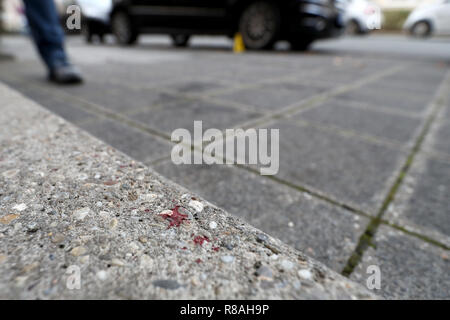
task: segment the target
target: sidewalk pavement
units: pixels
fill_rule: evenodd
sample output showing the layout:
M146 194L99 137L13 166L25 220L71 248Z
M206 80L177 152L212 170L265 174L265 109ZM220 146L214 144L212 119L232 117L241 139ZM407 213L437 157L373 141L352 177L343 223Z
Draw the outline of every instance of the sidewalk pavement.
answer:
M2 151L0 162L0 299L267 299L373 299L377 297L362 286L349 280L218 208L96 139L37 105L6 86L0 83L0 147Z
M74 59L84 70L88 85L72 88L57 88L38 78L42 71L34 57L19 57L17 62L0 64L0 78L47 108L106 142L253 225L364 285L368 277L367 267L372 264L380 266L382 274L381 295L388 298L450 298L450 284L450 214L450 202L449 96L450 89L447 62L412 60L376 54L343 55L318 51L305 54L292 54L284 52L233 54L226 51L198 48L179 50L145 44L140 47L123 49L112 46L87 46L75 39L68 44ZM275 176L262 176L254 167L220 166L174 166L170 158L172 130L182 127L192 131L194 120L203 120L204 127L224 128L255 127L280 129L280 172ZM5 42L5 47L19 53L31 52L25 41L17 40Z

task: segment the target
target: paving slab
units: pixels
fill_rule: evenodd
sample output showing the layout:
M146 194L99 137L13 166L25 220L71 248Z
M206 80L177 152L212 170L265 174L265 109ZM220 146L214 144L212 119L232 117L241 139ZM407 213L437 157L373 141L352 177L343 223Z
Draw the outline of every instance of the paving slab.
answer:
M439 152L447 154L450 159L450 144L449 140L450 134L450 120L446 120L444 117L445 115L443 112L442 115L436 122L432 132L433 136L430 142L425 147L426 150Z
M325 88L318 86L314 86L303 84L283 82L280 83L263 85L259 87L240 89L222 94L215 96L225 101L230 101L252 106L261 111L275 111L293 104L298 103L305 99L325 91Z
M130 87L109 83L89 82L89 85L78 86L74 86L62 89L65 93L77 98L96 104L110 111L116 112L121 114L146 110L151 110L153 107L165 104L173 103L181 100L178 96L167 93L148 89L134 89ZM133 96L133 100L129 98Z
M352 279L366 285L368 277L373 274L367 272L369 266L374 265L379 267L381 272L381 290L373 290L387 299L450 299L450 293L450 255L448 250L444 250L415 238L385 226L381 226L376 235L374 243L376 248L370 247L365 253L362 261L351 276Z
M369 219L355 215L339 207L335 207L301 192L278 184L265 178L235 167L229 167L225 165L174 165L170 160L153 167L156 171L197 193L236 216L240 217L256 227L317 259L334 270L342 270L349 257L355 248L361 234L365 229Z
M65 98L62 96L56 96L48 93L47 91L39 89L40 88L32 85L19 84L15 81L4 81L14 87L20 92L26 96L44 106L51 111L73 123L78 124L96 119L98 117L91 112L85 110L80 107L79 101Z
M377 297L363 287L343 277L272 237L268 236L165 178L46 111L4 85L0 85L1 108L0 129L0 148L6 151L0 157L0 298L5 299L265 299L352 299ZM229 240L237 244L231 251L221 245ZM267 269L263 276L258 276L258 271L263 266Z
M147 126L154 128L166 133L170 136L173 131L178 128L184 128L193 133L194 121L202 121L204 130L208 128L216 128L221 129L232 128L240 124L260 116L260 114L255 112L251 112L221 104L194 99L186 99L181 103L177 103L157 108L153 110L136 113L129 116L132 119L140 122Z
M391 108L419 114L427 112L428 104L431 98L427 95L415 94L412 92L408 95L400 93L394 94L393 91L389 94L380 94L379 90L371 87L370 83L354 90L349 91L336 96L337 99L341 99L353 101L367 102L367 103L385 108Z
M447 69L438 64L428 64L418 68L413 66L405 68L399 72L384 77L380 82L389 87L394 89L415 91L416 93L425 94L434 94L437 87L443 79L446 70Z
M278 177L291 183L308 187L319 192L372 213L376 212L384 199L397 174L406 158L406 152L398 148L389 147L370 141L362 140L354 136L341 135L334 132L303 124L296 124L287 120L282 120L269 125L269 128L278 128L280 132L280 161Z
M417 131L420 127L421 119L394 114L389 114L378 111L375 106L373 109L358 105L347 103L349 102L329 100L321 105L301 112L292 117L295 119L316 123L325 126L332 126L365 134L403 144L406 144L414 139Z
M80 124L80 127L88 132L121 151L140 161L149 161L159 159L169 155L173 146L169 142L162 139L146 133L117 121L101 117L97 117L92 121L86 122Z
M407 229L429 237L450 247L450 199L449 195L450 191L450 159L446 161L424 155L420 153L415 159L413 164L408 174L405 178L404 184L400 187L393 203L387 212L385 218L389 221L393 222Z

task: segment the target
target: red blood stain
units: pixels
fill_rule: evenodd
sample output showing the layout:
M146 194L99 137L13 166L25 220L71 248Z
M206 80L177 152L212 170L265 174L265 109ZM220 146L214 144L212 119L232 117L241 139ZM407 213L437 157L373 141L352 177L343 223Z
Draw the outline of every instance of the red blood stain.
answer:
M202 246L205 241L207 242L211 241L207 238L209 237L203 236L204 237L200 236L196 236L193 240L195 244Z
M200 263L203 261L200 259L196 259L195 261L196 263Z
M165 219L167 219L171 222L170 223L168 227L169 228L176 226L174 227L179 227L185 219L186 221L188 217L188 215L180 213L178 210L180 206L176 206L173 210L172 208L172 214L164 214L161 216Z

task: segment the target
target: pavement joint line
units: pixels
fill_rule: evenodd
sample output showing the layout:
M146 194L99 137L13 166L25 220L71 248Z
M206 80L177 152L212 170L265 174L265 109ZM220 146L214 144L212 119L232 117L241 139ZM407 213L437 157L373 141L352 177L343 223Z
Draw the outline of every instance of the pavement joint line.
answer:
M348 129L344 129L337 126L329 125L325 126L319 123L297 119L290 119L286 121L288 121L295 125L306 126L310 126L326 132L335 133L342 137L350 137L355 138L361 141L366 142L372 143L392 149L405 151L410 149L401 142L383 138Z
M441 241L436 240L429 236L413 231L409 230L406 228L402 226L384 219L381 219L380 223L401 232L420 239L435 246L437 246L445 250L450 251L450 247L445 244L440 242Z
M253 89L261 88L266 85L275 84L282 82L294 82L299 81L299 76L295 75L287 75L289 76L284 76L276 78L272 78L247 84L247 85L242 84L233 86L229 88L225 88L221 90L217 90L207 93L208 96L216 96L222 94L231 93L245 89ZM325 72L326 70L319 69L312 72L313 75L319 75Z
M338 103L346 104L347 107L352 108L370 111L373 111L384 114L401 116L413 119L423 119L425 115L425 112L417 113L402 111L398 109L395 109L379 106L365 102L356 100L338 99ZM303 109L298 112L299 115L309 109Z
M169 155L157 159L145 161L144 164L151 167L161 164L169 160L171 160L171 156Z
M357 208L357 205L345 203L337 200L333 196L327 195L322 192L306 186L292 183L281 178L274 176L267 175L265 176L261 176L258 170L244 165L234 164L235 167L245 170L251 173L262 177L263 178L271 180L280 184L288 187L299 192L306 193L311 196L318 199L326 202L330 204L344 209L351 212L351 213L371 219L374 216L361 209Z
M425 151L427 150L421 150L421 153L426 156L440 161L446 162L450 164L450 154L444 152L433 150Z
M61 90L55 91L45 87L34 84L29 85L45 91L55 96L61 96L59 97L70 99L79 103L79 108L86 111L87 110L97 115L107 118L115 120L134 128L145 132L163 139L171 141L170 137L167 134L156 129L151 128L129 118L123 115L109 110L98 104L88 101L84 99L68 93Z
M421 133L418 137L398 175L390 189L375 218L368 225L365 232L361 235L358 243L353 253L348 260L346 265L340 274L349 277L360 262L361 261L366 250L369 246L373 246L373 240L380 224L382 223L382 218L391 203L395 198L396 194L409 170L414 161L415 157L419 152L424 141L440 109L444 107L446 93L447 93L450 86L450 71L447 71L446 76L444 77L435 93L434 97L429 104L430 113L425 123L422 128ZM422 238L430 238L421 235Z
M366 84L383 78L384 77L394 73L406 67L406 65L400 65L393 68L388 68L362 79L359 79L347 85L343 85L326 91L305 99L301 102L294 103L278 111L271 112L264 116L253 120L251 120L244 124L245 128L259 126L275 118L285 118L305 108L309 108L316 107L333 97L342 93L357 89Z

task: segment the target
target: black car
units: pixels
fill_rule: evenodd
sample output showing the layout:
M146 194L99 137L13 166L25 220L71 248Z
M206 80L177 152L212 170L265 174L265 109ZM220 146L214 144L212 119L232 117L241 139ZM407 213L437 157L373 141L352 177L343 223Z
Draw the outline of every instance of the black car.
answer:
M112 31L120 44L126 45L135 43L140 33L161 33L171 35L176 46L187 46L190 35L205 34L227 35L231 37L238 32L242 35L245 46L249 49L269 49L277 40L289 40L293 49L306 49L315 39L332 37L341 33L343 26L341 15L335 5L335 0L284 0L279 1L263 0L115 0L111 14L111 25Z

